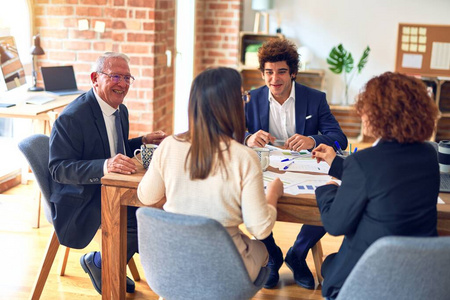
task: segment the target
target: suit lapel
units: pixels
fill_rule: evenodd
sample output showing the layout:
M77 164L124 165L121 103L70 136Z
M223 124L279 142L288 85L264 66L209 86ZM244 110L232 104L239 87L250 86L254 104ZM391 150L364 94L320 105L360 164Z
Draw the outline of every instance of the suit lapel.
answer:
M95 120L96 127L98 134L100 137L102 141L102 146L105 157L111 157L111 152L109 146L108 136L107 134L106 127L101 109L98 103L92 90L91 88L88 95L89 99L89 104L92 110Z
M305 130L305 126L307 107L307 96L306 89L303 88L303 86L295 82L295 115L296 129L296 133L303 135Z
M124 139L125 149L126 152L125 155L128 155L132 153L131 149L128 142L128 134L129 130L128 125L127 119L128 121L128 112L125 106L125 105L122 104L119 106L120 110L121 120L122 134Z
M269 112L270 104L268 100L268 97L269 89L266 85L262 91L262 97L259 98L261 102L259 104L259 114L261 126L262 130L269 132Z

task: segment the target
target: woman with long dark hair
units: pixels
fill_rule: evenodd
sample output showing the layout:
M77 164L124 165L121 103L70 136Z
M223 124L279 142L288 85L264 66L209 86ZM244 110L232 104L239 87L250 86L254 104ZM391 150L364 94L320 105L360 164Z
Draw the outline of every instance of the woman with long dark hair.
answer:
M242 95L240 74L234 69L221 67L203 71L194 80L191 87L188 112L189 118L189 131L166 138L155 152L149 168L138 187L138 197L145 204L154 204L165 199L164 210L171 212L203 216L217 220L227 229L242 257L251 279L255 280L262 266L267 265L268 253L263 243L257 240L251 239L239 230L238 226L244 223L249 233L258 239L264 239L270 234L276 219L276 205L283 192L282 182L278 179L269 184L265 196L262 175L262 171L258 157L254 150L243 145L245 130L244 105L247 95ZM182 244L179 251L183 251Z

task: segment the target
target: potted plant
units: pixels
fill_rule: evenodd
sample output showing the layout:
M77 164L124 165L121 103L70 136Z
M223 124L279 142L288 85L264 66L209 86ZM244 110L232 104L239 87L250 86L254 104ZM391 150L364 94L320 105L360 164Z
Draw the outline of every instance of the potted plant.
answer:
M354 69L354 60L352 54L345 49L341 43L337 47L333 47L326 62L330 65L329 69L335 74L339 74L343 73L344 77L345 87L345 96L343 100L343 105L348 105L348 89L355 75L360 73L367 63L370 50L369 46L367 46L362 55L357 65L357 69Z

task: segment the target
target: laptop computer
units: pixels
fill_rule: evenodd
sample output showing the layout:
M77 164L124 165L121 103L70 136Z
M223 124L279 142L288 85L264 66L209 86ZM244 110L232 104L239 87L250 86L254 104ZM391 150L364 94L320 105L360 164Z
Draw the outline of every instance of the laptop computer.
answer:
M79 94L86 92L78 89L77 86L74 70L72 65L68 66L61 66L41 67L41 69L45 90L45 91L53 93L60 96L66 95Z

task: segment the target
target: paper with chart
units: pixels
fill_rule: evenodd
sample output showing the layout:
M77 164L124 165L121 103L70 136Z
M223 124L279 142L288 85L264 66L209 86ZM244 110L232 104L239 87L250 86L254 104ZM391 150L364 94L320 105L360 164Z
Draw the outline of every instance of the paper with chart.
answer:
M284 193L293 195L304 194L314 194L315 189L320 186L324 185L331 180L331 176L327 175L314 175L298 173L288 172L281 174L269 171L263 172L264 189L267 190L267 185L277 177L282 181L284 189Z
M270 150L270 166L278 169L282 171L314 172L315 173L328 174L329 168L328 164L324 162L317 163L316 159L313 159L310 152L306 150L303 150L299 152L281 149L276 147L271 146L267 146Z

